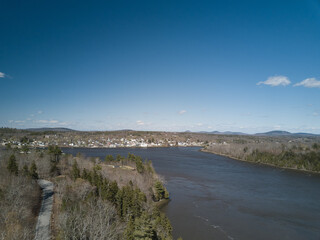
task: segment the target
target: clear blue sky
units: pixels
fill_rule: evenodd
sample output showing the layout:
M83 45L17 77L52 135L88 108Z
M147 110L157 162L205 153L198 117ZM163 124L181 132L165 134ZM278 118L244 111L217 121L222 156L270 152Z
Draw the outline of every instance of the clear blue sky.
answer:
M250 133L281 129L293 132L305 132L320 133L320 0L253 1L118 1L1 1L0 30L0 126L21 128L38 127L68 127L80 130L102 130L125 129L178 131L190 130L195 131L240 131Z

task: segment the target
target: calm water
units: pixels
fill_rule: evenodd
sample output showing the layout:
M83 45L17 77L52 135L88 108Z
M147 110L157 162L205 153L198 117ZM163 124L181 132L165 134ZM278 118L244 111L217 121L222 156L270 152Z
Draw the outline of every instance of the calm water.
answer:
M195 239L271 239L315 239L320 240L320 175L315 175L242 162L207 153L199 152L199 148L157 148L147 149L124 149L64 149L64 152L73 154L80 152L87 156L95 156L104 158L108 154L118 155L116 154L126 155L130 152L151 160L157 172L165 178L167 188L171 195L171 201L164 209L174 228L174 238L181 236L184 240Z

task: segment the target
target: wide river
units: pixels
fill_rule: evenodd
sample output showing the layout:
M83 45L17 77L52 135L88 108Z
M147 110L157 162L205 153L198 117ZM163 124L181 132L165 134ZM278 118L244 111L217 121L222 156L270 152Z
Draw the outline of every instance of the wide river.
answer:
M320 239L320 175L306 173L243 162L212 154L201 152L196 147L184 148L150 148L146 149L132 148L106 149L63 149L64 152L75 154L79 152L89 157L94 156L103 158L108 154L115 155L119 154L127 156L129 152L135 154L152 161L157 172L164 177L171 200L164 209L174 228L173 234L175 239L180 236L185 240L226 239L251 239L268 240Z

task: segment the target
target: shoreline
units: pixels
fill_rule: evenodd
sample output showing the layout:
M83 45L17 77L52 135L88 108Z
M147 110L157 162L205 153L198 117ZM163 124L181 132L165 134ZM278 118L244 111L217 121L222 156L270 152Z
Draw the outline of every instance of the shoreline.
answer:
M255 164L263 165L272 167L280 169L293 170L299 172L309 173L316 174L320 175L320 172L318 172L310 170L300 169L288 167L283 167L268 163L257 162L253 162L242 159L237 158L235 157L220 153L217 153L213 151L207 150L203 148L202 147L199 151L207 153L214 154L216 155L226 157L235 160L248 163Z
M170 198L168 199L163 199L157 202L154 202L154 205L158 207L159 210L163 210L163 208L169 204L171 200Z

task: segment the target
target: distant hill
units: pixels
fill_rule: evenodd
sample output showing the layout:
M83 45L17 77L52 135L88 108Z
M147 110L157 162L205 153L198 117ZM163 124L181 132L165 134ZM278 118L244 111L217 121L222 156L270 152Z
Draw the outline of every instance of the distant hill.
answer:
M33 132L64 132L77 131L72 129L66 128L27 128L29 129L25 129L25 130Z
M275 131L271 131L263 133L249 134L244 133L240 132L236 132L226 131L222 132L218 131L207 132L209 131L201 131L197 133L200 133L210 134L221 135L246 135L265 136L288 136L305 137L320 136L320 134L304 133L291 133L287 131L273 130ZM189 130L188 132L190 132Z
M240 132L235 132L227 131L223 132L215 131L210 132L204 131L202 131L198 133L202 133L210 134L223 135L248 135L248 134Z
M284 131L276 130L263 133L249 134L241 132L223 131L225 132L215 131L210 131L212 132L205 131L193 132L189 130L183 132L186 133L201 133L205 134L222 135L244 135L265 136L288 136L305 137L320 136L320 134L304 133L291 133L287 131ZM79 131L68 128L29 128L27 129L19 129L20 131L39 132L74 132ZM114 130L109 132L135 132L135 130L129 129L123 129L121 130ZM3 131L8 131L12 129L6 130L6 128L3 128ZM98 131L86 131L89 132L100 132ZM18 131L18 129L14 130L13 128L12 131Z
M263 133L258 133L254 135L261 136L296 136L305 137L316 136L320 136L316 134L306 133L291 133L286 131L282 131L274 130L276 131L271 131Z
M257 133L254 135L263 136L287 136L292 135L292 133L285 131L273 130L275 131L271 131L263 133Z

